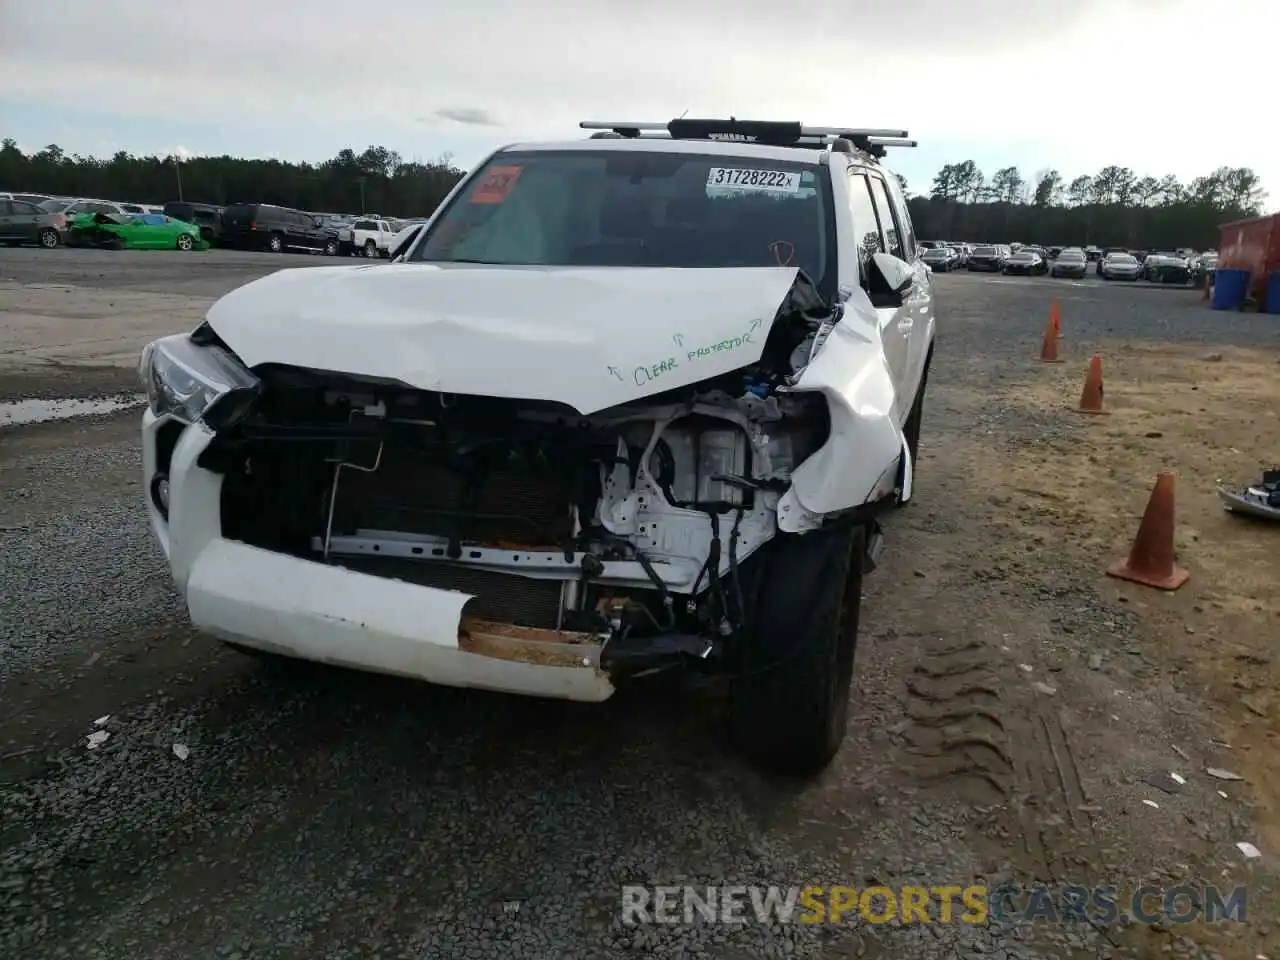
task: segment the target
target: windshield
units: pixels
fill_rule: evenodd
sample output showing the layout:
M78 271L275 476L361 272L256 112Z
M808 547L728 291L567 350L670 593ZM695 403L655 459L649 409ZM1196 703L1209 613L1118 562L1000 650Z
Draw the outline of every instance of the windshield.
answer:
M672 153L574 150L500 154L437 217L425 239L412 253L413 261L524 265L707 268L792 266L801 267L822 290L827 279L829 186L814 164L769 159Z
M976 256L994 256L996 252L994 247L990 246L978 246L973 249L972 254Z
M1085 260L1085 255L1079 251L1068 250L1062 252L1059 256L1059 260Z
M1136 264L1136 258L1126 254L1116 254L1118 255L1113 255L1108 258L1111 262L1125 265Z

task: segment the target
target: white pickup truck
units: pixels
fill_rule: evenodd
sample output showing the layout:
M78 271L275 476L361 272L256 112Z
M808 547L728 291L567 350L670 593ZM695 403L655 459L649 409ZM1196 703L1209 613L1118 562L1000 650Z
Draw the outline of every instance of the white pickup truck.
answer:
M356 219L350 226L340 230L339 241L339 254L357 255L373 258L388 258L398 226L387 220L370 218Z

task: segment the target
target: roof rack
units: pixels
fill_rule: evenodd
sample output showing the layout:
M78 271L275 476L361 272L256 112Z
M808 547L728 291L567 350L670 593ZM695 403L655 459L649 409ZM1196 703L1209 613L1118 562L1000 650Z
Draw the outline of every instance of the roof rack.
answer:
M905 130L807 126L795 121L760 121L730 119L677 119L667 122L633 121L582 121L579 128L597 131L591 138L664 139L690 139L741 142L786 147L838 148L837 141L845 141L873 156L883 157L887 146L913 147L917 145Z

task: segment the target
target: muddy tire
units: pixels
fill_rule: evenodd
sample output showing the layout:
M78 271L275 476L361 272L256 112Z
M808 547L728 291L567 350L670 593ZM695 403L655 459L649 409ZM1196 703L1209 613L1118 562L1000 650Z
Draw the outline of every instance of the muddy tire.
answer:
M759 586L740 652L738 677L733 681L730 708L731 733L737 749L758 766L772 773L806 778L818 775L831 763L845 737L860 610L865 528L836 526L800 535L780 534L748 564Z

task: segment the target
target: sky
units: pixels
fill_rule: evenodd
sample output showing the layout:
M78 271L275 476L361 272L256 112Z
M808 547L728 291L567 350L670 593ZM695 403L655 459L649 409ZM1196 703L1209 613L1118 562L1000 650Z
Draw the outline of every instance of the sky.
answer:
M1069 179L1113 163L1146 174L1190 179L1224 165L1253 167L1269 191L1267 209L1280 209L1280 142L1262 103L1274 84L1267 59L1234 42L1221 54L1213 38L1280 36L1280 2L1273 0L965 0L671 0L514 3L510 0L220 0L213 4L163 0L0 0L0 133L32 151L54 142L73 153L212 154L318 161L377 143L424 162L447 154L464 170L511 141L579 138L578 120L667 120L675 116L797 120L817 125L906 128L921 146L892 152L890 165L908 179L912 192L924 191L941 165L972 158L989 175L1002 166L1017 165L1027 179L1052 166Z

